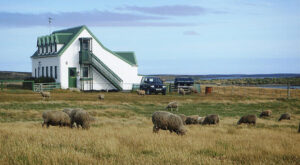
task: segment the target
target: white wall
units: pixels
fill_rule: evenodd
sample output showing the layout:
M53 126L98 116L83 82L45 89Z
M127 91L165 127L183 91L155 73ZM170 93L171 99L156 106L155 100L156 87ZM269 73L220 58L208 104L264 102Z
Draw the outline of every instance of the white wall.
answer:
M102 48L94 38L92 42L93 53L102 61L114 72L123 80L123 89L126 90L131 90L133 82L134 83L140 83L140 80L138 76L138 68L137 66L133 66L124 61ZM89 32L85 30L80 34L86 37L93 37L88 33Z
M38 58L36 59L32 58L32 77L36 76L34 75L35 73L35 69L37 70L37 74L38 76L38 71L39 61L41 65L40 66L40 78L42 75L42 68L43 66L46 70L47 65L49 70L48 72L49 76L50 76L50 66L54 67L53 68L53 78L55 75L55 66L57 66L57 75L58 73L57 77L56 82L60 82L60 78L59 74L60 76L59 57L48 57L46 58ZM44 71L44 76L46 76L46 71Z
M131 90L133 83L139 83L140 79L137 74L137 66L132 66L110 53L104 49L93 39L92 43L93 53L109 67L113 71L123 80L123 90ZM76 67L76 71L80 71L79 58L80 45L79 38L86 37L92 37L85 29L75 40L70 46L64 53L61 57L60 63L61 67L61 88L68 88L68 67ZM95 70L93 70L93 74L94 82L93 87L95 90L116 89L112 85L108 86L99 85L105 83L109 82L99 73ZM78 73L77 87L80 88L80 82L79 77L80 77Z

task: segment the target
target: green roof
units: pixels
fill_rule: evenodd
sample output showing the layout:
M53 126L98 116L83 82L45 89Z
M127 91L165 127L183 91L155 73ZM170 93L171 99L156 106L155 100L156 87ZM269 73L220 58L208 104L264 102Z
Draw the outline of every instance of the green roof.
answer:
M134 52L114 52L105 47L94 35L85 25L81 26L75 27L72 28L54 31L53 33L47 36L42 36L37 38L37 46L49 44L51 43L64 44L64 45L58 52L50 54L39 56L37 51L30 57L35 58L54 56L59 56L63 54L64 52L85 28L90 34L98 43L101 47L114 55L119 58L131 65L137 65L137 63L135 57Z
M113 52L117 54L131 63L131 64L136 65L137 65L137 63L134 52L126 52L128 51L124 52L123 51L121 52Z

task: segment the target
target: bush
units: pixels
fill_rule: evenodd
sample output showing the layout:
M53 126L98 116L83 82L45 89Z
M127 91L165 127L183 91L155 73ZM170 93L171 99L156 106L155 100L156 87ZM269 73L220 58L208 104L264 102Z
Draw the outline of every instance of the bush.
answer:
M24 80L25 81L34 81L36 83L48 83L55 82L55 79L50 77L40 77L38 78L30 77Z

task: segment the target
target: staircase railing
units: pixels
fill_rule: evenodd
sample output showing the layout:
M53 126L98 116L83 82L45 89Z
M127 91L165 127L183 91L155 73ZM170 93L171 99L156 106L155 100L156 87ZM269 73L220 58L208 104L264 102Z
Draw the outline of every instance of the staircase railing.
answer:
M123 80L117 75L106 65L97 57L93 54L91 54L92 59L91 57L92 66L100 73L109 81L119 90L122 90L122 86Z

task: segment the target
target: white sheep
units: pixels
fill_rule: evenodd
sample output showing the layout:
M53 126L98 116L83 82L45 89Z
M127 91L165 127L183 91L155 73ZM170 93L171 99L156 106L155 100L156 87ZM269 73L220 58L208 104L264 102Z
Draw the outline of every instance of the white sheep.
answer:
M171 109L172 112L174 107L176 110L177 112L178 110L178 104L175 100L174 102L170 102L166 107L166 109L169 109L167 110Z
M44 91L40 92L40 93L43 98L43 99L48 98L50 98L51 95L50 92L45 92Z

